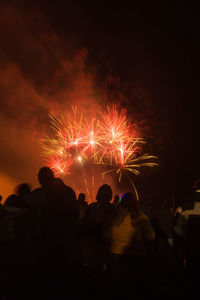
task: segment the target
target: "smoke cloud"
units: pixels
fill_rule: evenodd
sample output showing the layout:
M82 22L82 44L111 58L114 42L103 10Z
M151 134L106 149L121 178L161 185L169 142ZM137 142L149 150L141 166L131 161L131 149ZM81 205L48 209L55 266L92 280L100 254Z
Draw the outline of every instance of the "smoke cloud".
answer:
M102 102L95 86L93 76L86 69L87 49L83 47L76 47L70 37L65 37L65 41L53 31L44 15L35 10L31 13L25 14L23 10L13 5L4 4L1 5L0 16L0 37L1 41L0 62L0 129L1 150L0 163L0 194L2 194L4 199L13 191L14 186L22 182L28 182L34 187L38 185L37 180L37 171L44 163L40 147L38 140L45 135L50 125L49 120L49 112L59 113L71 110L71 106L78 106L81 110L95 112L100 112L107 102L107 98Z
M105 19L104 31L105 35L104 42L100 37L101 30L95 23L95 15L89 14L92 22L85 22L80 12L83 7L78 9L74 3L75 12L71 13L70 6L67 12L63 12L62 17L66 15L66 22L69 29L62 28L62 22L57 19L58 23L53 22L51 16L55 13L51 7L49 12L45 6L38 8L32 3L25 5L25 0L21 5L4 1L0 6L0 38L1 42L0 55L0 129L1 150L0 161L0 193L5 198L12 192L10 188L22 182L28 182L34 187L38 185L37 178L37 171L45 163L41 153L41 147L38 140L46 135L50 125L49 112L60 113L71 110L72 105L77 106L83 111L94 113L105 111L106 105L114 103L126 108L131 121L140 137L149 138L152 149L147 147L148 152L156 155L163 147L163 137L160 132L165 132L165 140L167 135L172 139L164 118L155 119L156 110L148 91L148 85L144 89L141 78L151 83L147 74L147 70L154 69L151 64L144 66L143 60L145 51L145 45L137 44L131 45L129 33L124 34L121 29L122 42L118 35L121 24L116 28L114 22L112 26L114 35L107 30L106 23L112 23L109 19ZM129 67L131 60L138 61L134 68ZM96 37L91 28L93 23L96 27ZM81 37L88 31L87 42ZM109 183L114 186L113 178L109 178ZM90 53L85 44L94 50ZM141 38L135 35L136 42ZM124 44L126 40L130 41L128 45ZM163 103L158 106L163 109ZM127 49L122 56L123 49ZM99 20L103 16L99 14Z

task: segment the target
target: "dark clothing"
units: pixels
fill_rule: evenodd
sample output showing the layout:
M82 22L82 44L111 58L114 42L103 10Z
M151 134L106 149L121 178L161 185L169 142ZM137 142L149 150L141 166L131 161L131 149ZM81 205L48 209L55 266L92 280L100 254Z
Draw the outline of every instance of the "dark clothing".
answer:
M200 242L199 238L200 226L200 215L196 214L194 215L190 215L188 219L187 232L187 239L185 253L186 258L187 262L187 268L191 273L196 274L198 273L200 266Z
M48 247L56 247L73 248L74 245L70 243L75 241L77 232L78 220L79 216L75 193L70 187L64 185L54 184L49 190L47 194L47 203L44 209L43 214L43 237L48 245Z
M158 209L154 216L153 221L157 223L157 226L164 232L168 239L173 237L173 231L174 217L172 213L169 208L161 208L159 209Z
M200 230L200 192L192 192L190 200L189 205L183 205L184 210L177 216L176 222L174 226L174 234L180 239L182 248L178 251L181 252L183 257L185 261L185 269L188 281L191 289L194 293L194 295L199 297L199 290L198 286L199 284L197 275L199 271L200 265L200 260L199 256L200 250L199 234ZM199 201L194 202L192 201L196 199ZM179 245L180 247L180 242Z
M110 258L110 267L112 278L114 282L113 288L115 295L115 299L128 299L134 290L134 296L138 299L146 299L149 295L149 291L152 274L151 273L152 270L151 261L149 257L129 255L112 254Z
M21 196L13 194L11 194L6 200L4 204L6 206L15 208L19 208L23 209L24 208L28 208L29 206L29 205L26 201L26 200L25 196Z
M52 289L61 289L60 284L64 287L64 281L68 276L74 279L76 268L76 263L78 254L77 239L78 211L75 192L71 188L67 186L59 179L54 179L49 186L47 186L35 189L29 198L30 210L30 221L31 231L33 234L34 245L36 249L35 256L34 273L36 286L41 287L45 293L49 288L49 293L51 293ZM67 281L70 285L68 278Z
M44 272L48 282L52 282L52 286L56 286L58 291L66 288L69 290L76 281L77 270L78 266L79 258L78 235L78 225L79 217L75 193L71 188L60 182L55 182L48 191L47 196L48 200L42 214L42 240L43 250L41 259L44 267Z
M113 204L109 203L102 205L98 202L89 205L86 213L84 219L84 223L86 243L87 251L86 249L87 256L86 260L89 265L93 268L95 268L102 271L106 262L109 251L109 247L103 233L104 226L110 216L113 209Z

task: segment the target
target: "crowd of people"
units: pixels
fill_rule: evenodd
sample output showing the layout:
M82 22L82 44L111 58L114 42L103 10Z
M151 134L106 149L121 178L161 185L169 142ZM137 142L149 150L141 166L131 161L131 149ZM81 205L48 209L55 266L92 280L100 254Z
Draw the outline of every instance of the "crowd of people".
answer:
M200 243L198 237L198 231L200 227L200 180L196 181L188 203L184 204L173 211L163 202L156 210L152 208L146 209L140 205L134 194L128 191L121 197L114 195L112 189L108 184L104 184L98 189L95 201L88 205L85 193L79 193L78 198L73 189L65 184L62 179L55 177L51 169L43 166L38 173L38 180L40 187L32 190L31 186L27 183L23 183L16 187L15 192L7 197L4 202L0 204L0 254L1 258L0 277L0 299L78 299L82 297L92 299L127 299L131 296L135 299L140 299L160 297L168 299L174 296L192 298L199 297L198 288L198 273L200 265Z

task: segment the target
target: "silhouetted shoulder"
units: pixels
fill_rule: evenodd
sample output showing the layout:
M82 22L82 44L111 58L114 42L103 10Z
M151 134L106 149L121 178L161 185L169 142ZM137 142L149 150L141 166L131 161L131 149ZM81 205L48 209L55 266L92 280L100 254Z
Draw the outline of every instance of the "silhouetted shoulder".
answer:
M51 185L48 191L49 196L55 196L59 197L68 198L72 200L76 201L76 197L75 192L71 187L67 185L59 178L55 178L55 179Z
M16 194L12 194L10 195L6 198L6 199L4 203L5 206L14 207L16 207L17 199L18 201L18 196Z
M75 191L69 186L65 185L65 188L66 192L67 192L73 196L75 198L76 198L75 193Z

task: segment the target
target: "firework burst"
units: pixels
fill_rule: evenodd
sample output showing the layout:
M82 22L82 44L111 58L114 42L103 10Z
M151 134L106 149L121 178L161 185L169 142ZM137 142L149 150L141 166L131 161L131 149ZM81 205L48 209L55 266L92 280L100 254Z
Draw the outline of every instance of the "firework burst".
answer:
M99 119L92 116L86 117L83 113L78 111L77 107L72 107L72 112L65 118L62 116L58 117L50 112L52 136L48 136L41 141L42 147L42 155L44 155L48 165L57 174L70 175L74 165L80 164L84 175L84 180L86 184L85 165L89 162L90 165L101 165L105 167L105 171L99 171L104 175L113 172L117 175L119 182L126 173L134 189L135 193L138 199L138 194L135 186L129 175L130 174L138 175L140 173L139 168L146 166L150 167L157 166L156 162L150 161L156 158L155 156L146 154L140 154L142 150L142 145L146 140L137 137L133 125L129 123L127 119L126 110L122 109L119 113L115 105L107 108L107 112L101 115Z

